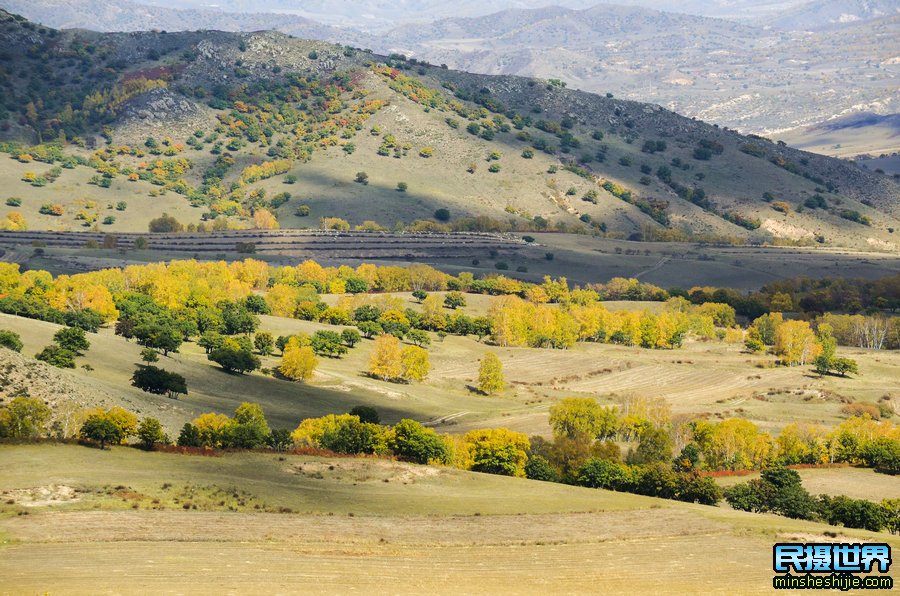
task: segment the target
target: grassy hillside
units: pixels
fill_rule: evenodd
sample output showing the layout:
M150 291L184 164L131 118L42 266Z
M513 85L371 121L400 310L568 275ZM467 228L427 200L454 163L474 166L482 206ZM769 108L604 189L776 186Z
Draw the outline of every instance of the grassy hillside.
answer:
M148 453L122 447L103 452L81 446L1 446L0 565L5 588L17 592L52 591L87 593L102 589L130 591L138 581L144 589L336 592L360 590L402 593L491 591L500 592L592 591L601 585L606 592L690 591L694 593L762 593L771 590L771 543L781 540L827 541L824 525L596 490L382 461L246 454L210 458ZM838 538L847 541L877 538L866 531L840 530ZM877 539L899 546L895 537L882 532ZM260 513L264 510L292 509L293 513Z
M49 176L55 180L37 186L22 180L28 172L44 178L53 165L32 160L0 159L0 177L31 229L97 229L105 231L141 231L150 219L167 210L186 225L219 216L233 226L250 226L253 213L265 208L275 213L282 227L317 227L322 216L339 216L356 225L370 219L385 227L432 217L436 209L449 209L450 225L459 229L538 228L548 226L646 239L720 238L896 249L898 183L887 176L687 119L658 107L573 91L545 81L474 75L275 34L178 33L108 34L47 30L6 16L0 28L12 66L5 75L6 137L52 140L64 134L71 143L61 153L84 160ZM276 175L260 179L245 168L287 159ZM40 215L43 204L62 206L63 215ZM30 64L47 75L29 78ZM359 171L367 174L366 184L353 181ZM309 206L309 216L296 216L300 206ZM464 219L488 215L494 222ZM103 129L110 144L95 135ZM157 149L145 145L152 136Z

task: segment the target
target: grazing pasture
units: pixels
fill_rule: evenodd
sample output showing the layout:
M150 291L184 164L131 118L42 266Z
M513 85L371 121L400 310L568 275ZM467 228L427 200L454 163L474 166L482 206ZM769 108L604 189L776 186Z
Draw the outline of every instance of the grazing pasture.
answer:
M771 589L771 544L780 540L886 540L896 548L900 542L889 534L837 529L837 539L824 534L834 529L819 524L611 492L386 461L247 453L208 457L151 453L120 447L105 451L70 445L0 446L0 573L9 592L96 593L100 576L103 590L114 592L135 590L208 592L243 591L320 593L358 591L403 593L484 591L529 593L602 591L612 593L691 591L695 593L765 593Z

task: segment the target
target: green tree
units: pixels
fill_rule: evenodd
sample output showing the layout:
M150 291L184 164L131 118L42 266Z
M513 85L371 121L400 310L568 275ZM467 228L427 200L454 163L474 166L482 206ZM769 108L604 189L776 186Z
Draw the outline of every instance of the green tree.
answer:
M363 336L367 339L371 339L382 334L383 330L380 324L374 321L360 321L357 325L357 327Z
M864 444L861 451L861 459L867 466L871 467L880 472L890 474L900 474L900 441L887 437L879 437Z
M0 330L0 346L20 353L24 346L18 333L8 330Z
M264 297L256 294L249 294L244 300L244 305L249 312L253 313L266 315L271 314L270 308Z
M55 344L51 344L35 355L36 359L42 361L59 368L75 368L75 355L72 351L62 348Z
M377 424L361 422L355 415L342 420L337 425L326 428L320 439L320 445L324 448L338 453L353 454L363 453L368 454L375 453L384 443L384 429Z
M106 443L116 444L120 443L124 436L122 429L107 417L102 415L90 415L80 429L80 434L82 438L87 439L99 443L101 449L105 449Z
M541 455L531 455L525 465L525 476L530 479L550 482L554 482L558 481L558 476L549 461Z
M172 399L177 399L179 395L188 393L185 378L181 375L150 365L138 367L133 374L132 379L132 385L146 392L160 395L165 394Z
M209 330L203 333L197 341L198 346L202 347L207 355L213 351L213 350L223 346L225 337L216 331Z
M348 328L341 331L341 339L345 345L351 348L355 347L361 340L361 336L359 332L355 329Z
M183 447L202 447L202 440L199 431L196 426L189 423L185 423L181 430L177 441L177 445Z
M388 434L387 443L389 449L399 457L423 464L432 462L445 464L451 461L451 452L447 443L436 434L433 429L424 427L418 422L408 419L404 419L397 423Z
M173 321L160 318L153 318L140 322L134 327L132 332L138 343L144 346L158 350L162 350L165 355L178 350L183 341L183 334L174 326Z
M478 384L478 390L485 395L494 395L503 391L505 384L505 380L502 369L502 364L498 356L493 352L487 352L482 359L479 369Z
M176 218L165 213L163 215L150 221L148 225L149 231L153 233L164 233L179 232L183 230L184 226Z
M141 444L144 448L149 450L154 448L158 444L168 444L168 439L159 421L153 417L143 418L137 430L137 436Z
M271 432L262 409L258 404L245 402L238 406L231 421L226 425L223 434L223 446L235 448L252 449L264 447Z
M76 355L80 355L89 349L90 344L86 337L84 329L69 327L59 329L53 336L54 341L62 348L71 351Z
M725 491L725 499L736 509L759 512L770 512L797 519L812 519L816 516L817 503L802 486L800 476L796 471L777 464L762 471L761 478L733 486Z
M349 414L358 417L362 423L380 424L380 418L375 408L368 406L359 405L361 406L356 406L350 410Z
M317 355L335 358L347 353L347 348L344 344L341 335L336 332L328 330L320 330L315 332L311 340L310 346Z
M292 336L287 336L279 335L275 341L275 347L281 352L282 356L286 347Z
M852 359L843 357L834 358L832 365L834 369L842 378L848 374L852 374L859 375L858 365L856 361Z
M756 512L764 512L768 511L768 496L764 486L756 481L740 483L730 487L725 490L725 498L729 505L735 509L743 511Z
M819 495L819 511L828 523L832 525L841 525L845 527L863 529L875 532L881 531L887 522L884 508L880 505L871 501L863 499L854 499L842 495L833 497L826 495Z
M260 359L256 356L247 348L227 344L211 351L208 356L209 360L215 362L228 372L242 374L256 370L262 365Z
M431 341L430 337L426 331L419 329L411 329L406 335L406 339L415 345L421 347L430 345Z
M281 452L286 451L292 446L293 442L291 438L291 431L288 429L273 429L270 434L267 441L267 446L272 450Z
M149 364L159 361L158 354L155 349L149 348L145 348L141 350L140 357L142 361Z
M256 348L257 352L264 356L267 356L271 354L274 348L275 342L272 334L268 332L258 332L254 338L254 347Z
M673 442L670 434L666 429L660 428L650 428L642 432L638 446L628 459L628 463L635 464L646 464L658 462L667 462L672 459L672 454Z
M713 478L705 476L701 476L695 472L678 474L677 478L675 499L682 501L714 506L722 499L723 493L722 489L718 486Z
M627 492L633 490L633 480L629 468L622 464L605 459L595 458L589 458L580 468L577 473L576 482L582 486Z
M219 304L221 311L223 323L223 331L226 335L251 334L259 327L260 321L259 317L249 310L245 303L229 302L226 301Z
M893 499L883 499L880 504L882 508L885 518L885 526L891 534L896 534L900 533L900 498Z
M455 310L455 309L465 307L466 305L466 299L464 295L460 292L456 291L451 291L446 294L444 298L444 305L448 308Z

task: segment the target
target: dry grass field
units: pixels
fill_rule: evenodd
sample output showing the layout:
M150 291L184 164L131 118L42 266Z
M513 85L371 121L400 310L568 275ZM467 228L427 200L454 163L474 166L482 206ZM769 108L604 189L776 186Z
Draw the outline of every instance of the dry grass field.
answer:
M378 460L339 459L334 460L275 454L227 454L216 458L140 452L126 447L103 452L75 445L0 446L0 574L4 578L1 593L220 593L224 592L305 593L365 592L418 593L650 593L765 593L771 589L771 545L778 540L879 540L900 546L896 536L840 529L836 538L826 537L829 526L617 493Z

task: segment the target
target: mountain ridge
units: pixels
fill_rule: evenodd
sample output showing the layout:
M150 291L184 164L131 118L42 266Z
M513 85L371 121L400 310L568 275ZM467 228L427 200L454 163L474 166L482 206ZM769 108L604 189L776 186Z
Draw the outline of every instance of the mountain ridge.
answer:
M314 218L349 217L355 225L371 220L381 226L430 218L440 208L462 218L490 217L502 226L550 225L637 238L733 237L743 242L778 239L893 250L900 188L892 178L678 115L661 107L564 88L561 81L472 74L270 32L243 34L215 32L101 34L81 31L49 31L8 17L0 28L10 63L34 69L32 78L6 77L6 104L16 105L16 117L7 119L6 137L31 127L44 138L81 137L85 148L67 147L100 173L107 172L112 195L96 188L102 180L83 165L63 177L76 193L90 194L92 205L106 204L106 196L134 195L143 210L139 219L118 215L109 230L137 231L164 208L188 222L249 221L256 210L271 210L283 227L308 227L312 222L294 213L305 206ZM79 222L36 213L38 205L55 194L55 182L27 191L28 220L43 226L79 226ZM6 174L10 188L29 188L19 180L36 167L10 159ZM146 163L152 136L156 148L164 133L173 138L152 151L169 155L156 170ZM187 167L170 175L163 169L183 158ZM282 186L282 174L296 176L295 186ZM260 178L263 166L283 168ZM272 202L289 189L287 201ZM177 112L166 106L185 103Z

